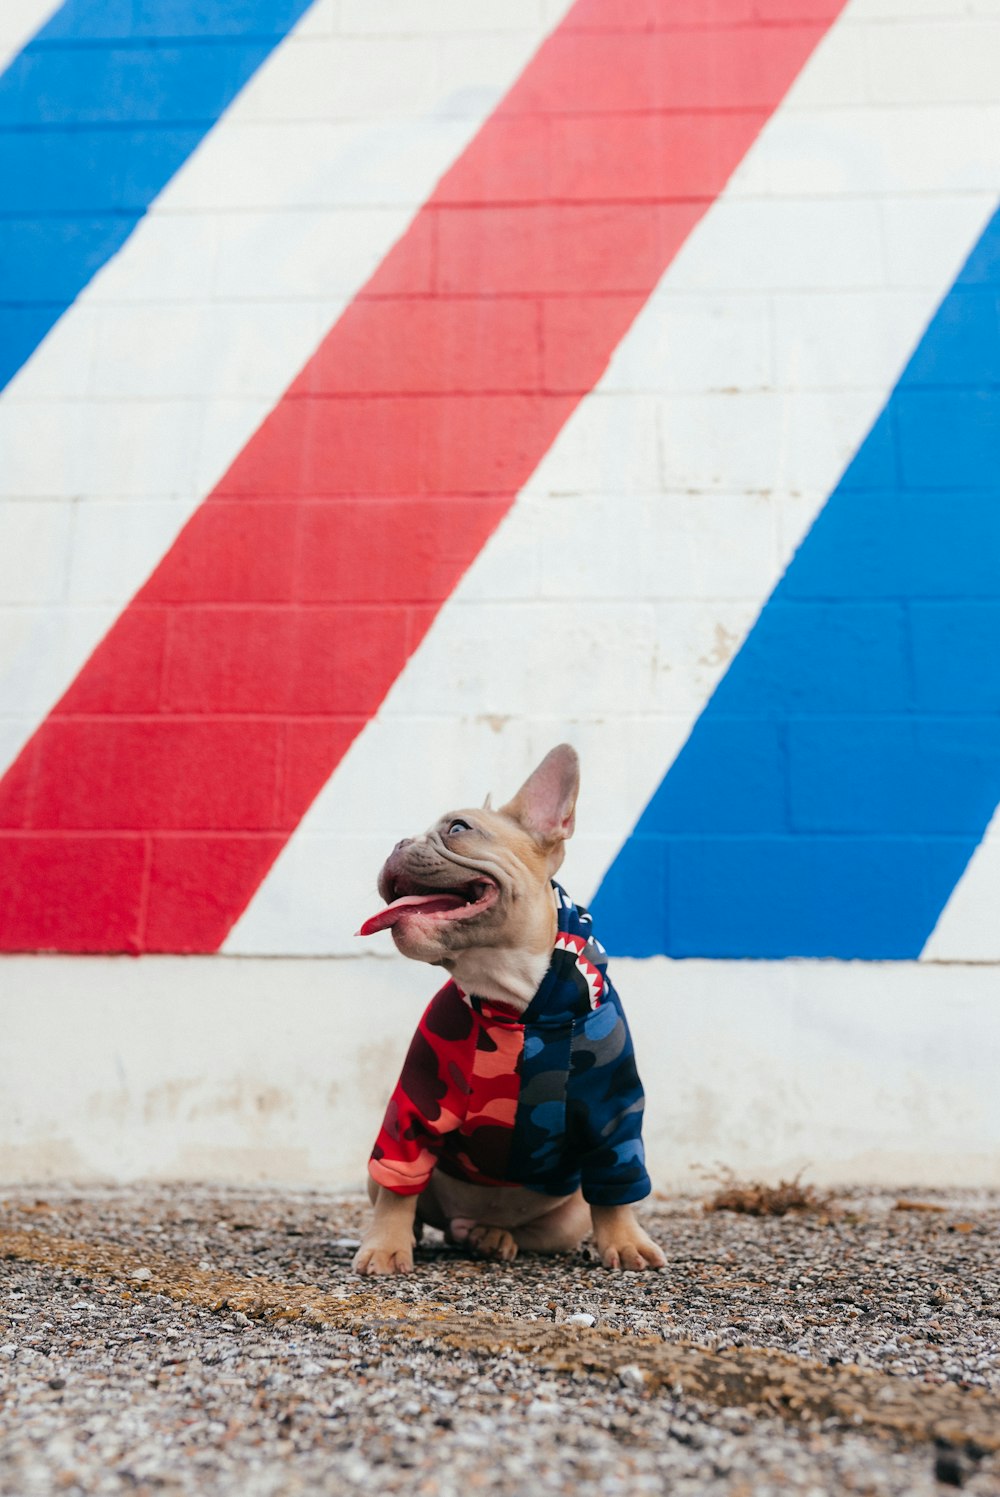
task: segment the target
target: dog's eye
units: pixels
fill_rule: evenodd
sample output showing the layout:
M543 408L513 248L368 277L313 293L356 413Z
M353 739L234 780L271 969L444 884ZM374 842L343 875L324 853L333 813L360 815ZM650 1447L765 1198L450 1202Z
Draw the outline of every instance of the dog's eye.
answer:
M453 835L465 831L471 831L472 827L466 821L459 819L455 819L449 824L448 831L448 835Z

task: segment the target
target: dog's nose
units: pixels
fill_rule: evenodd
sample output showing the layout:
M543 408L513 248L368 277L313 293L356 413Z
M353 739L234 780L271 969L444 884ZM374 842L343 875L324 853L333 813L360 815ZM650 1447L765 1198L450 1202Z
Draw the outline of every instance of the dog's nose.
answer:
M404 838L397 842L393 851L398 852L412 843L414 839L412 838Z

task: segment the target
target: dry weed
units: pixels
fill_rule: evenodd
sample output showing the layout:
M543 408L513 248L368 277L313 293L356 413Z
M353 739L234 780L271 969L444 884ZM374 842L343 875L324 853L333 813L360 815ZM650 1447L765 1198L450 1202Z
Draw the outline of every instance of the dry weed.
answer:
M790 1180L780 1180L775 1187L758 1181L741 1182L732 1168L719 1165L714 1172L701 1171L704 1179L717 1183L718 1188L702 1205L706 1212L728 1211L756 1216L783 1216L791 1212L799 1212L830 1216L834 1210L832 1194L819 1192L815 1186L801 1183L801 1170Z

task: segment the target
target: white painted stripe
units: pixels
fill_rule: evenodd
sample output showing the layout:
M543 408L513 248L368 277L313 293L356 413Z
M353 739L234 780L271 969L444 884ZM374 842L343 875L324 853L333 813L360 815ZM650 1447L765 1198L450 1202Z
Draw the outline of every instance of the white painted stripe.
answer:
M1000 963L1000 808L994 815L985 835L953 892L921 954L921 960L932 962L970 961Z
M851 11L853 17L864 20L909 21L919 18L926 21L937 20L954 20L956 13L952 0L853 0ZM962 15L984 17L1000 17L1000 0L965 0Z
M1000 111L993 97L989 103L924 104L916 109L873 103L836 109L835 128L831 128L831 110L803 105L800 94L794 92L782 116L786 128L770 130L729 190L734 197L821 197L826 200L912 192L926 194L929 170L953 192L996 192L996 140L1000 127Z
M0 72L4 71L24 47L49 19L61 4L63 0L4 0L0 10Z
M986 143L969 131L965 103L935 111L941 149L923 150L922 107L896 103L900 68L897 27L862 23L850 11L851 26L835 25L719 201L696 229L618 351L597 390L581 404L500 528L439 616L423 645L317 800L225 945L233 952L347 952L358 949L351 933L372 910L376 870L395 838L422 828L447 807L510 791L548 746L569 736L584 757L584 795L564 878L578 898L590 897L883 403L939 301L995 207L995 187L979 190L987 150L994 184L1000 172L1000 131ZM807 192L797 180L798 130L823 110L822 165ZM864 106L835 107L838 90L850 97L859 45L868 59ZM961 20L963 0L952 0L952 30L972 55L981 43L979 28ZM1000 69L991 102L1000 104Z
M340 22L343 29L360 34L406 35L420 30L453 34L484 32L495 33L506 31L529 29L537 23L544 0L506 0L504 7L469 5L467 0L424 0L416 8L407 0L382 0L373 5L370 0L341 0ZM551 25L561 16L565 7L544 1L551 15Z
M197 504L210 490L515 78L559 15L530 10L531 23L512 30L507 0L483 0L476 8L480 24L492 16L501 35L435 35L427 19L409 35L361 37L339 33L336 0L320 0L273 53L128 239L61 320L0 398L0 499L20 509L0 570L0 771L69 684L114 617L139 587ZM413 14L422 11L422 0L407 0Z
M313 1185L327 1189L361 1184L368 1155L418 1017L437 983L438 973L404 960L228 960L224 958L7 958L0 1002L0 1180L17 1181L160 1178ZM613 975L627 1009L647 1098L644 1135L655 1187L698 1187L690 1167L723 1161L749 1177L788 1177L804 1165L819 1183L948 1184L957 1188L1000 1184L1000 1020L995 971L900 964L813 962L680 962L613 962Z

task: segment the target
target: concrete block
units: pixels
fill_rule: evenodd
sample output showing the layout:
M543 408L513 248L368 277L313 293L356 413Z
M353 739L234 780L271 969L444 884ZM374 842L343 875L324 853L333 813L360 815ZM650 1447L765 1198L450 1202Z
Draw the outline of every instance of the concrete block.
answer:
M0 608L0 701L6 710L3 715L40 720L60 697L112 622L116 610L107 608L76 609L48 604L43 609L20 606Z
M507 31L532 30L540 25L540 0L489 0L472 8L460 0L425 0L416 6L409 0L383 0L379 5L371 5L365 0L341 0L340 29L347 33L405 36L425 32L446 35L476 32L497 33ZM557 11L548 19L554 25ZM566 3L562 0L561 9L565 11Z
M921 341L903 375L902 384L905 389L950 387L957 390L973 388L988 392L1000 386L1000 285L958 284L951 291L934 317L934 337Z
M644 698L652 710L668 717L685 715L692 724L722 677L750 630L757 612L757 602L737 599L682 602L660 601L654 606L655 628L655 647L648 664L648 684Z
M663 481L657 425L659 403L653 396L619 395L599 390L575 408L559 432L552 445L524 486L532 495L588 493L654 493L662 489Z
M997 106L961 101L949 104L915 103L907 107L879 98L866 106L799 108L771 119L754 150L739 170L734 184L737 196L838 197L901 191L925 192L931 179L946 182L952 191L987 191L997 172ZM883 73L892 66L887 58L882 64Z
M881 204L883 256L886 282L898 290L939 288L949 285L957 276L965 259L990 220L996 207L995 192L955 194L945 183L935 195L885 197Z
M874 401L871 393L853 390L842 392L835 401L821 392L719 392L698 396L669 396L659 402L665 485L669 489L732 494L796 490L816 495L817 502L829 492L830 484L845 469L864 434Z
M912 710L906 611L903 603L844 600L786 601L780 593L769 600L739 661L738 671L730 674L716 700L715 707L722 713L753 710L765 715L884 713L905 713Z
M901 719L875 716L844 719L793 719L788 725L788 768L791 814L794 829L803 832L890 834L913 838L963 835L979 840L1000 795L1000 776L989 773L1000 751L1000 728L996 719L985 717Z
M867 388L889 390L902 373L906 355L923 328L931 311L926 296L918 292L871 288L827 297L800 292L775 292L771 299L774 333L774 383L779 389L830 390Z
M216 396L266 398L270 404L295 361L327 331L322 307L311 301L257 302L250 317L240 303L190 300L180 304L153 303L95 307L89 320L94 328L94 349L89 394L102 399L128 400L185 399Z
M171 712L254 713L287 715L337 713L364 715L373 710L382 695L381 678L393 679L405 661L406 614L400 607L374 611L354 608L311 609L248 607L233 610L205 607L183 610L173 619L170 655L163 683L163 707Z
M105 832L109 827L137 832L228 829L243 834L274 828L277 820L280 725L273 721L172 721L161 716L135 720L81 718L60 715L47 721L31 746L34 762L30 825L35 830ZM233 774L233 765L238 761L246 772Z
M666 838L689 833L698 836L772 834L790 830L784 724L772 719L748 716L729 720L717 714L698 723L697 755L682 752L674 763L669 780L660 787L645 813L642 832L651 839L658 830ZM738 755L733 754L734 741L739 747Z
M765 388L773 384L771 333L768 299L760 294L735 294L728 297L687 293L671 294L669 284L651 298L616 351L602 381L602 389L696 393L721 389L746 391Z
M1000 598L984 599L960 598L946 600L913 602L909 614L916 711L960 714L994 713L1000 710L1000 679L989 663L995 660L1000 637Z
M43 604L57 601L65 595L72 542L72 506L63 500L0 500L0 533L4 537L0 549L0 605L21 604Z
M1000 17L992 19L935 22L910 19L907 25L891 28L898 65L887 79L882 68L883 51L875 32L884 28L871 27L868 55L870 88L877 87L887 102L923 104L941 102L996 104L1000 85Z
M85 952L106 943L124 951L136 951L142 900L146 851L143 838L135 836L69 837L63 834L26 837L0 832L0 941L5 951L52 946L58 938Z
M915 839L901 858L897 839L796 837L676 838L670 843L669 949L673 955L751 956L761 958L797 950L814 956L892 959L909 955L900 936L898 947L887 943L886 904L906 909L915 930L934 920L927 892L927 845Z
M906 490L934 489L995 490L997 474L997 454L1000 450L1000 391L994 388L926 389L910 387L902 389L894 402L898 434L901 479Z
M0 14L0 70L4 70L34 35L50 18L59 5L59 0L8 0Z
M983 976L995 982L996 964L1000 962L1000 923L996 918L997 901L1000 896L1000 840L989 835L974 852L922 953L923 961L941 964L950 977L955 971L953 963L983 963Z
M812 291L822 285L838 290L855 290L883 285L879 202L860 198L845 202L811 198L750 201L727 195L717 202L697 238L697 261L693 254L685 263L684 286L713 291Z

